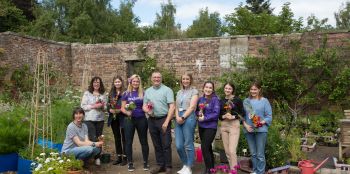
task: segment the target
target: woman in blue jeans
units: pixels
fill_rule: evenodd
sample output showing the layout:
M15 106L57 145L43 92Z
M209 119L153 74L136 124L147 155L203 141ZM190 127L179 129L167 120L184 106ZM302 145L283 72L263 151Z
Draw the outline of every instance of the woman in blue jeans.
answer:
M272 111L271 106L268 100L262 96L262 91L260 82L253 82L250 86L249 97L244 100L243 105L244 103L244 108L246 112L245 116L245 120L243 123L245 129L243 129L247 140L252 159L253 169L254 174L261 174L265 173L266 160L265 159L265 147L267 139L268 128L272 122Z
M176 101L176 110L175 115L176 115L175 138L175 142L178 154L183 164L183 168L176 173L181 174L192 174L191 168L194 162L194 135L196 123L196 119L195 114L196 106L198 99L198 90L197 90L191 86L193 81L192 74L185 74L181 76L181 90L177 92Z

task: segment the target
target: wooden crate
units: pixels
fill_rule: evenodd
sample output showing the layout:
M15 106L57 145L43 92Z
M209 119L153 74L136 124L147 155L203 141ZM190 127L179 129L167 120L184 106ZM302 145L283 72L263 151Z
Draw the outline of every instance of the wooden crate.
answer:
M341 160L343 159L343 155L347 152L350 151L350 119L341 119L340 122L340 130L339 147L339 159Z

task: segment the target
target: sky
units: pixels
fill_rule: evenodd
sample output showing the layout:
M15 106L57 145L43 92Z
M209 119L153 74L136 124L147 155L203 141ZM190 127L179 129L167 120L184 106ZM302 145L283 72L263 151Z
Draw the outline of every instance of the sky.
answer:
M193 20L197 18L199 13L199 10L207 7L210 13L216 12L220 13L220 17L223 19L224 16L233 12L236 7L243 1L245 5L245 0L171 0L176 7L176 14L175 19L177 23L181 24L181 29L185 30L192 24ZM291 2L290 6L294 14L294 18L296 19L303 16L305 22L307 17L313 14L319 19L328 18L328 24L335 26L334 12L338 12L338 11L342 5L347 0L279 0L270 0L272 9L274 8L273 14L278 14L281 10L282 5L287 2ZM138 16L141 21L139 25L142 26L148 25L152 25L156 17L156 13L160 13L160 4L168 2L166 0L137 0L133 10L136 16ZM117 9L119 8L120 0L111 0L112 7ZM304 25L306 24L304 21Z

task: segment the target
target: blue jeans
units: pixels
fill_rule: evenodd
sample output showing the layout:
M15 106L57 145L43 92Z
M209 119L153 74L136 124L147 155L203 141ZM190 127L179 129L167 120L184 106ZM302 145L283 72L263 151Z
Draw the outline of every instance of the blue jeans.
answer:
M80 147L75 147L67 151L66 154L72 154L77 158L75 159L79 159L83 160L88 159L92 157L94 157L100 154L101 153L101 149L97 147L87 146L82 146Z
M267 139L267 132L264 132L248 133L249 132L245 133L251 155L251 158L253 166L253 171L257 174L264 174L265 172L266 161L265 158L265 147Z
M186 119L184 123L180 125L176 122L175 131L175 142L178 154L183 164L190 167L193 166L195 153L194 150L194 135L196 123L195 114L193 111L190 116ZM182 116L184 113L184 111L180 111L182 112L179 112L179 116Z

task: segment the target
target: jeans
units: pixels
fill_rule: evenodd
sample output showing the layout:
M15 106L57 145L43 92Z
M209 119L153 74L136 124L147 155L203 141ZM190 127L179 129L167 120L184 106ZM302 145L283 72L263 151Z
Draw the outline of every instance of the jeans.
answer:
M171 122L169 122L168 126L165 132L163 134L162 126L164 122L166 119L166 117L160 118L161 119L149 117L148 121L149 129L153 144L155 152L156 157L156 161L159 166L162 167L172 168L172 155L171 144L172 140L171 135Z
M97 157L101 152L101 148L89 146L83 146L79 147L75 147L71 149L70 149L65 153L68 154L73 154L76 158L77 159L85 160L90 158L93 157Z
M85 121L86 126L87 124L88 130L88 136L90 141L96 142L98 141L98 137L102 135L104 123L104 121Z
M190 167L193 166L195 153L194 150L194 135L196 123L195 113L193 112L185 121L184 123L180 125L181 124L176 123L175 130L175 142L178 154L183 164ZM181 117L183 115L185 111L178 112Z
M148 126L147 119L146 117L138 118L136 118L132 117L131 120L127 119L124 119L124 124L126 143L126 147L125 145L127 159L129 163L133 163L132 147L135 131L136 128L138 135L142 150L143 158L144 162L148 164L149 149L147 135Z
M203 128L199 127L199 134L201 142L201 146L202 152L204 159L206 170L208 173L211 168L214 168L214 162L215 164L214 156L212 148L212 143L215 137L217 129L207 128Z
M116 119L111 121L111 127L113 132L115 143L115 147L117 156L121 156L126 154L125 151L126 143L125 139L125 135L124 128L123 129L120 125L120 119L118 118Z
M265 156L265 147L267 139L267 132L258 132L254 133L245 133L251 155L251 158L253 166L253 171L257 174L264 174L265 170L266 163Z
M226 155L228 159L231 169L235 169L234 168L237 164L237 156L236 151L238 144L240 133L240 124L239 120L225 120L221 122L221 129L220 127L222 139Z

